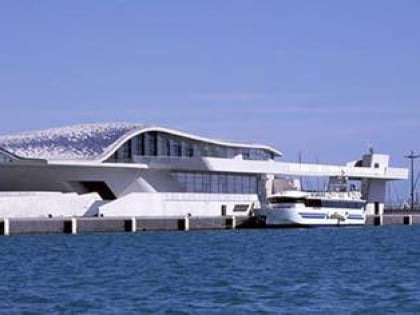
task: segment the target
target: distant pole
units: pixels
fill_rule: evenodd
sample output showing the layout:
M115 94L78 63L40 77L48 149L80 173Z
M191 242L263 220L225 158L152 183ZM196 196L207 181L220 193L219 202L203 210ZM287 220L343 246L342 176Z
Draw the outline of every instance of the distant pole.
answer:
M303 152L299 151L298 160L299 166L299 170L300 174L299 179L300 190L303 190L303 179L301 171L302 157L302 153Z
M414 160L420 158L420 154L415 154L414 151L411 151L409 155L404 156L405 158L410 159L411 163L411 203L411 210L415 209L414 208L414 192L415 188L414 179Z

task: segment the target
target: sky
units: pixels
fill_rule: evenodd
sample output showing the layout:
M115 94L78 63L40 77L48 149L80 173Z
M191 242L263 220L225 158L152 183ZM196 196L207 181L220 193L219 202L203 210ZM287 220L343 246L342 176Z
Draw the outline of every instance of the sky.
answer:
M420 2L416 0L355 0L349 1L313 0L201 0L154 1L96 0L49 1L35 0L1 0L0 5L0 134L93 122L126 121L169 127L204 136L243 142L268 144L283 152L285 161L296 161L301 153L303 161L338 164L357 159L372 146L376 152L390 154L393 166L406 167L408 161L402 157L411 150L420 152Z

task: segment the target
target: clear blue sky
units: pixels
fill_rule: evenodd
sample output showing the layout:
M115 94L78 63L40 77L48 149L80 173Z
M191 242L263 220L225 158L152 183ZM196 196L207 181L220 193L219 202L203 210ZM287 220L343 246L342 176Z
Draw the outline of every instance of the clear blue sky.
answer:
M377 152L391 153L394 165L407 166L402 156L411 149L420 150L420 2L415 0L289 1L274 0L144 1L103 0L61 1L29 1L2 0L0 7L0 134L85 122L116 121L142 122L180 129L201 135L232 140L270 144L284 152L286 160L296 160L300 150L307 161L339 163L358 158L372 144Z

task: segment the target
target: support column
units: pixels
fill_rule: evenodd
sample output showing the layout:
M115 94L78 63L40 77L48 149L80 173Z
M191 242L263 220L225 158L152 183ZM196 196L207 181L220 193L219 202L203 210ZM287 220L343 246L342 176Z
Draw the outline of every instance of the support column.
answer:
M77 222L76 218L73 217L71 220L71 234L75 235L76 233L77 235Z
M132 217L131 220L131 232L137 232L137 224L136 217Z
M8 218L4 218L3 220L4 228L3 235L7 236L10 235L10 220Z
M190 221L188 216L185 216L184 221L185 219L185 231L189 231L190 229Z
M232 216L232 229L236 229L236 217L234 216Z
M386 192L386 181L377 179L364 179L362 182L362 198L367 201L366 211L368 215L383 215L384 207Z

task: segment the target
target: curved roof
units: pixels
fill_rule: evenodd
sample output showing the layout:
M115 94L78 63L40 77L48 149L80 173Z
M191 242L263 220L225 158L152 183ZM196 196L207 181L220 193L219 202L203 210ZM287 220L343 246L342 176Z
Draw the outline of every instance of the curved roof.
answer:
M281 156L280 152L267 146L232 143L204 138L173 130L159 127L152 127L139 124L125 123L98 123L96 124L84 124L52 129L43 130L12 135L0 136L0 148L1 148L21 158L53 160L94 160L100 162L105 160L109 157L128 140L133 137L142 133L150 131L159 131L198 141L232 147L243 148L254 148L266 150L277 156Z

